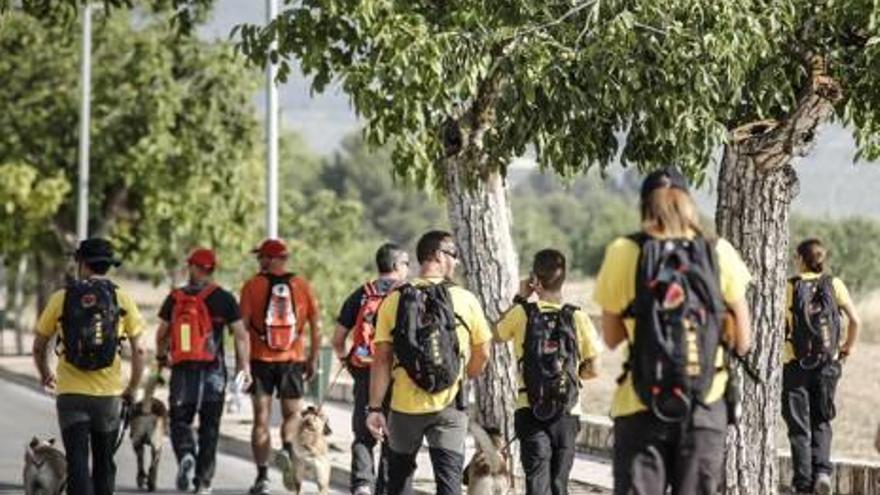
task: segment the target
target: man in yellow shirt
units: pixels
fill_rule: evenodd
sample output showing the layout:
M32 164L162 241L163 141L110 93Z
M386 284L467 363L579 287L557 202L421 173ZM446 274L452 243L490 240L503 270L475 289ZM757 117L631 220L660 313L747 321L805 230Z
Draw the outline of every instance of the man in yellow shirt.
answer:
M143 326L142 317L131 298L105 277L111 266L118 266L111 243L103 239L93 238L81 242L75 254L78 265L78 280L52 295L38 320L33 348L34 360L43 386L57 394L57 410L68 466L68 493L107 495L114 493L116 468L114 461L115 445L119 432L122 400L130 402L143 373L144 353L139 339ZM131 374L128 385L124 388L119 350L122 340L128 340L132 351ZM63 351L57 363L57 377L48 367L47 350L50 339L59 332ZM89 457L92 453L92 471L89 475Z
M366 422L371 433L379 440L390 444L388 494L400 494L409 486L416 466L415 459L423 439L427 438L436 484L436 493L442 495L460 495L468 419L465 410L465 380L479 376L489 358L491 334L482 309L472 293L449 282L458 263L458 252L450 233L432 230L422 236L417 245L417 258L420 264L420 277L390 294L381 304L376 325L374 360L371 367L369 408ZM393 385L389 416L386 423L382 405L393 374Z
M715 495L722 474L725 434L728 421L724 398L728 375L723 368L723 351L719 346L723 312L729 309L737 323L726 342L737 354L745 354L750 346L750 320L745 294L751 276L736 250L723 238L713 242L703 237L694 203L689 194L686 179L674 168L663 168L649 175L643 183L641 194L642 230L637 235L616 239L608 245L597 279L593 297L603 311L603 339L610 350L627 341L629 356L624 376L614 395L611 412L614 422L614 495L642 494L663 495L670 488L673 495Z
M594 378L598 344L595 330L586 314L575 307L562 304L562 289L566 276L566 260L561 251L546 249L535 254L531 277L522 282L513 306L496 325L496 340L503 342L513 341L515 354L519 364L519 388L514 426L520 445L521 462L526 475L526 495L566 495L569 476L575 455L575 443L579 427L579 399L580 379ZM528 302L533 293L537 295L537 302Z

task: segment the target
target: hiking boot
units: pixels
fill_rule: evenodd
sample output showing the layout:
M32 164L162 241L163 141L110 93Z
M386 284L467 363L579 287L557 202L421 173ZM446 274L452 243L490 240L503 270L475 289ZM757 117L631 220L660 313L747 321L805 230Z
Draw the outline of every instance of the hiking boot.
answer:
M817 476L817 479L815 485L815 495L832 495L832 483L830 475L826 473L822 473Z
M249 495L270 495L269 481L267 478L257 477L253 485L249 490Z
M293 470L293 463L289 452L283 449L276 452L274 458L275 466L283 473L283 484L286 489L293 492L295 488L295 482Z
M176 481L176 486L178 490L184 492L189 491L190 487L190 483L193 477L193 472L195 465L195 457L190 453L186 453L180 461Z

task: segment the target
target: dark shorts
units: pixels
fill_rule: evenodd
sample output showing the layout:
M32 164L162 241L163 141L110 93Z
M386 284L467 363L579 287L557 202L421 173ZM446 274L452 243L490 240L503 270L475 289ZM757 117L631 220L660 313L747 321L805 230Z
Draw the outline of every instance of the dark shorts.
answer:
M251 370L253 382L249 392L257 396L272 395L282 399L298 399L303 397L305 392L304 381L304 375L305 367L303 363L291 362L273 362L251 361Z

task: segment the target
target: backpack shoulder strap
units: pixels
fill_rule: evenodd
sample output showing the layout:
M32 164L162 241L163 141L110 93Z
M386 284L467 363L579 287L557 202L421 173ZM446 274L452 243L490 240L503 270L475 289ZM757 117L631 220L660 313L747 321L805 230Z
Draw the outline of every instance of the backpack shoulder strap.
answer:
M200 291L197 296L200 300L204 301L220 287L216 284L210 283Z
M652 237L643 231L639 231L630 234L625 237L637 244L640 249L642 248L647 241Z

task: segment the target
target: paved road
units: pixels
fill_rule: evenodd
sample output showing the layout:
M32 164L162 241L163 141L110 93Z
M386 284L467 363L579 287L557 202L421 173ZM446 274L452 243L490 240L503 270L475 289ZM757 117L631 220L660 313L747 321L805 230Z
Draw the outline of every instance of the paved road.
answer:
M35 434L41 437L54 436L60 440L53 399L24 387L0 380L0 433L2 437L0 444L0 493L22 493L21 476L25 446ZM245 494L255 475L255 468L251 462L225 455L219 454L213 492L218 495ZM117 493L124 494L140 493L135 485L136 463L130 443L127 438L117 456L118 471L117 482ZM173 489L176 466L170 444L166 438L160 472L158 493L178 493ZM286 493L280 482L280 472L274 470L270 475L273 481L273 493ZM314 485L307 484L303 493L312 494L317 492ZM333 491L334 495L346 493L342 491Z

